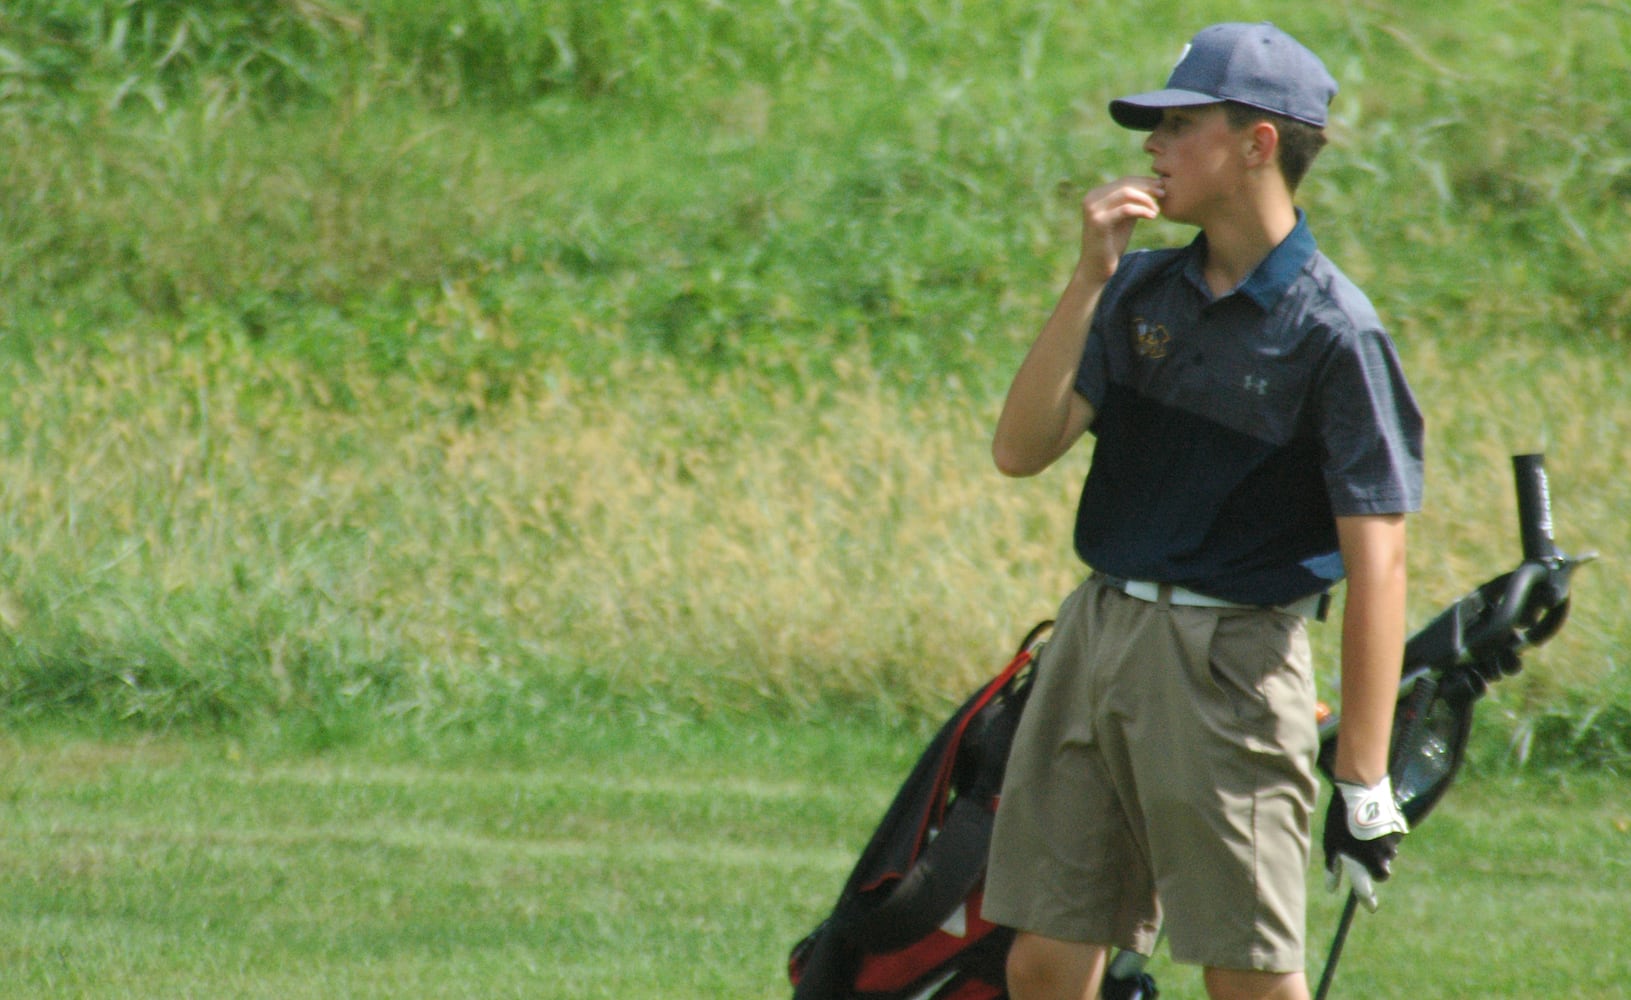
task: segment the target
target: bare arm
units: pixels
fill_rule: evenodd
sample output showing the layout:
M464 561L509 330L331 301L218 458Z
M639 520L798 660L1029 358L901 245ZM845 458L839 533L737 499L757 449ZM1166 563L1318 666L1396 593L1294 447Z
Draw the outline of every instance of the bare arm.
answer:
M1159 215L1160 182L1152 178L1126 178L1094 189L1083 200L1082 254L1061 299L1027 354L1011 384L992 442L993 459L1000 471L1009 476L1028 476L1041 472L1069 449L1091 423L1095 412L1087 400L1074 391L1075 376L1087 338L1090 322L1105 284L1114 273L1138 220Z
M1400 681L1406 628L1406 532L1404 515L1337 517L1338 538L1348 578L1342 634L1341 669L1341 714L1334 772L1338 779L1370 786L1386 775L1394 710Z

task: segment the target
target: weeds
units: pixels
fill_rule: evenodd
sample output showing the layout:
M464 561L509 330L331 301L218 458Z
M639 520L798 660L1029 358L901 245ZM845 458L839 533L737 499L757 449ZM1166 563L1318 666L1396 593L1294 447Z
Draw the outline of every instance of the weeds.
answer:
M11 38L3 73L8 97L55 97L72 101L89 88L104 111L117 111L133 103L161 112L186 101L200 101L215 111L247 104L274 107L305 100L333 98L332 62L362 33L363 20L319 0L228 0L204 6L170 0L18 0L0 20Z

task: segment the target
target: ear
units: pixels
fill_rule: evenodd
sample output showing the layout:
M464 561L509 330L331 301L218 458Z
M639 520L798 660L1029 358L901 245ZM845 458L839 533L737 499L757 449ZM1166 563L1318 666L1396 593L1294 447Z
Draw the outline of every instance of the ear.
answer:
M1278 129L1269 121L1258 121L1245 132L1245 153L1248 166L1256 167L1275 164L1279 141Z

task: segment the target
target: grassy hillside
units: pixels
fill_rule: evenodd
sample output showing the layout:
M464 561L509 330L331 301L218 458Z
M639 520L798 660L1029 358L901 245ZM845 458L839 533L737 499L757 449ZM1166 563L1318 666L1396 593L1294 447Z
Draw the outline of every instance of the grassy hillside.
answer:
M540 3L19 1L0 15L0 276L1 300L0 703L12 714L94 713L151 724L305 712L333 726L386 714L435 726L482 714L548 712L615 701L685 712L848 707L906 715L937 711L1059 599L1077 573L1065 541L1082 455L1035 483L1005 483L990 470L984 443L1002 388L1069 267L1080 193L1102 178L1144 169L1136 139L1107 123L1105 99L1158 82L1193 29L1238 13L1231 5L967 4L598 0ZM1611 557L1582 573L1572 624L1500 698L1510 731L1572 756L1623 758L1631 724L1629 546L1631 413L1622 380L1631 310L1620 263L1631 257L1631 98L1618 83L1631 28L1627 5L1370 4L1338 11L1274 2L1255 9L1313 44L1341 81L1332 139L1301 195L1324 249L1369 291L1396 336L1431 422L1429 508L1413 527L1416 620L1517 559L1506 455L1544 448L1550 456L1562 545ZM1188 239L1181 228L1154 225L1141 243Z

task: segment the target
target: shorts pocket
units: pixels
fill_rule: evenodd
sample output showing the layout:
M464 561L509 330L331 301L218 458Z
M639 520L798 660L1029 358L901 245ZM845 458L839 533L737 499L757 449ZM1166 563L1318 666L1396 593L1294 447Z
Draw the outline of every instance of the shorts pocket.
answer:
M1289 616L1253 611L1220 615L1209 655L1208 674L1221 712L1226 715L1240 742L1251 751L1272 753L1297 753L1311 750L1317 739L1311 659L1306 627L1301 620Z

